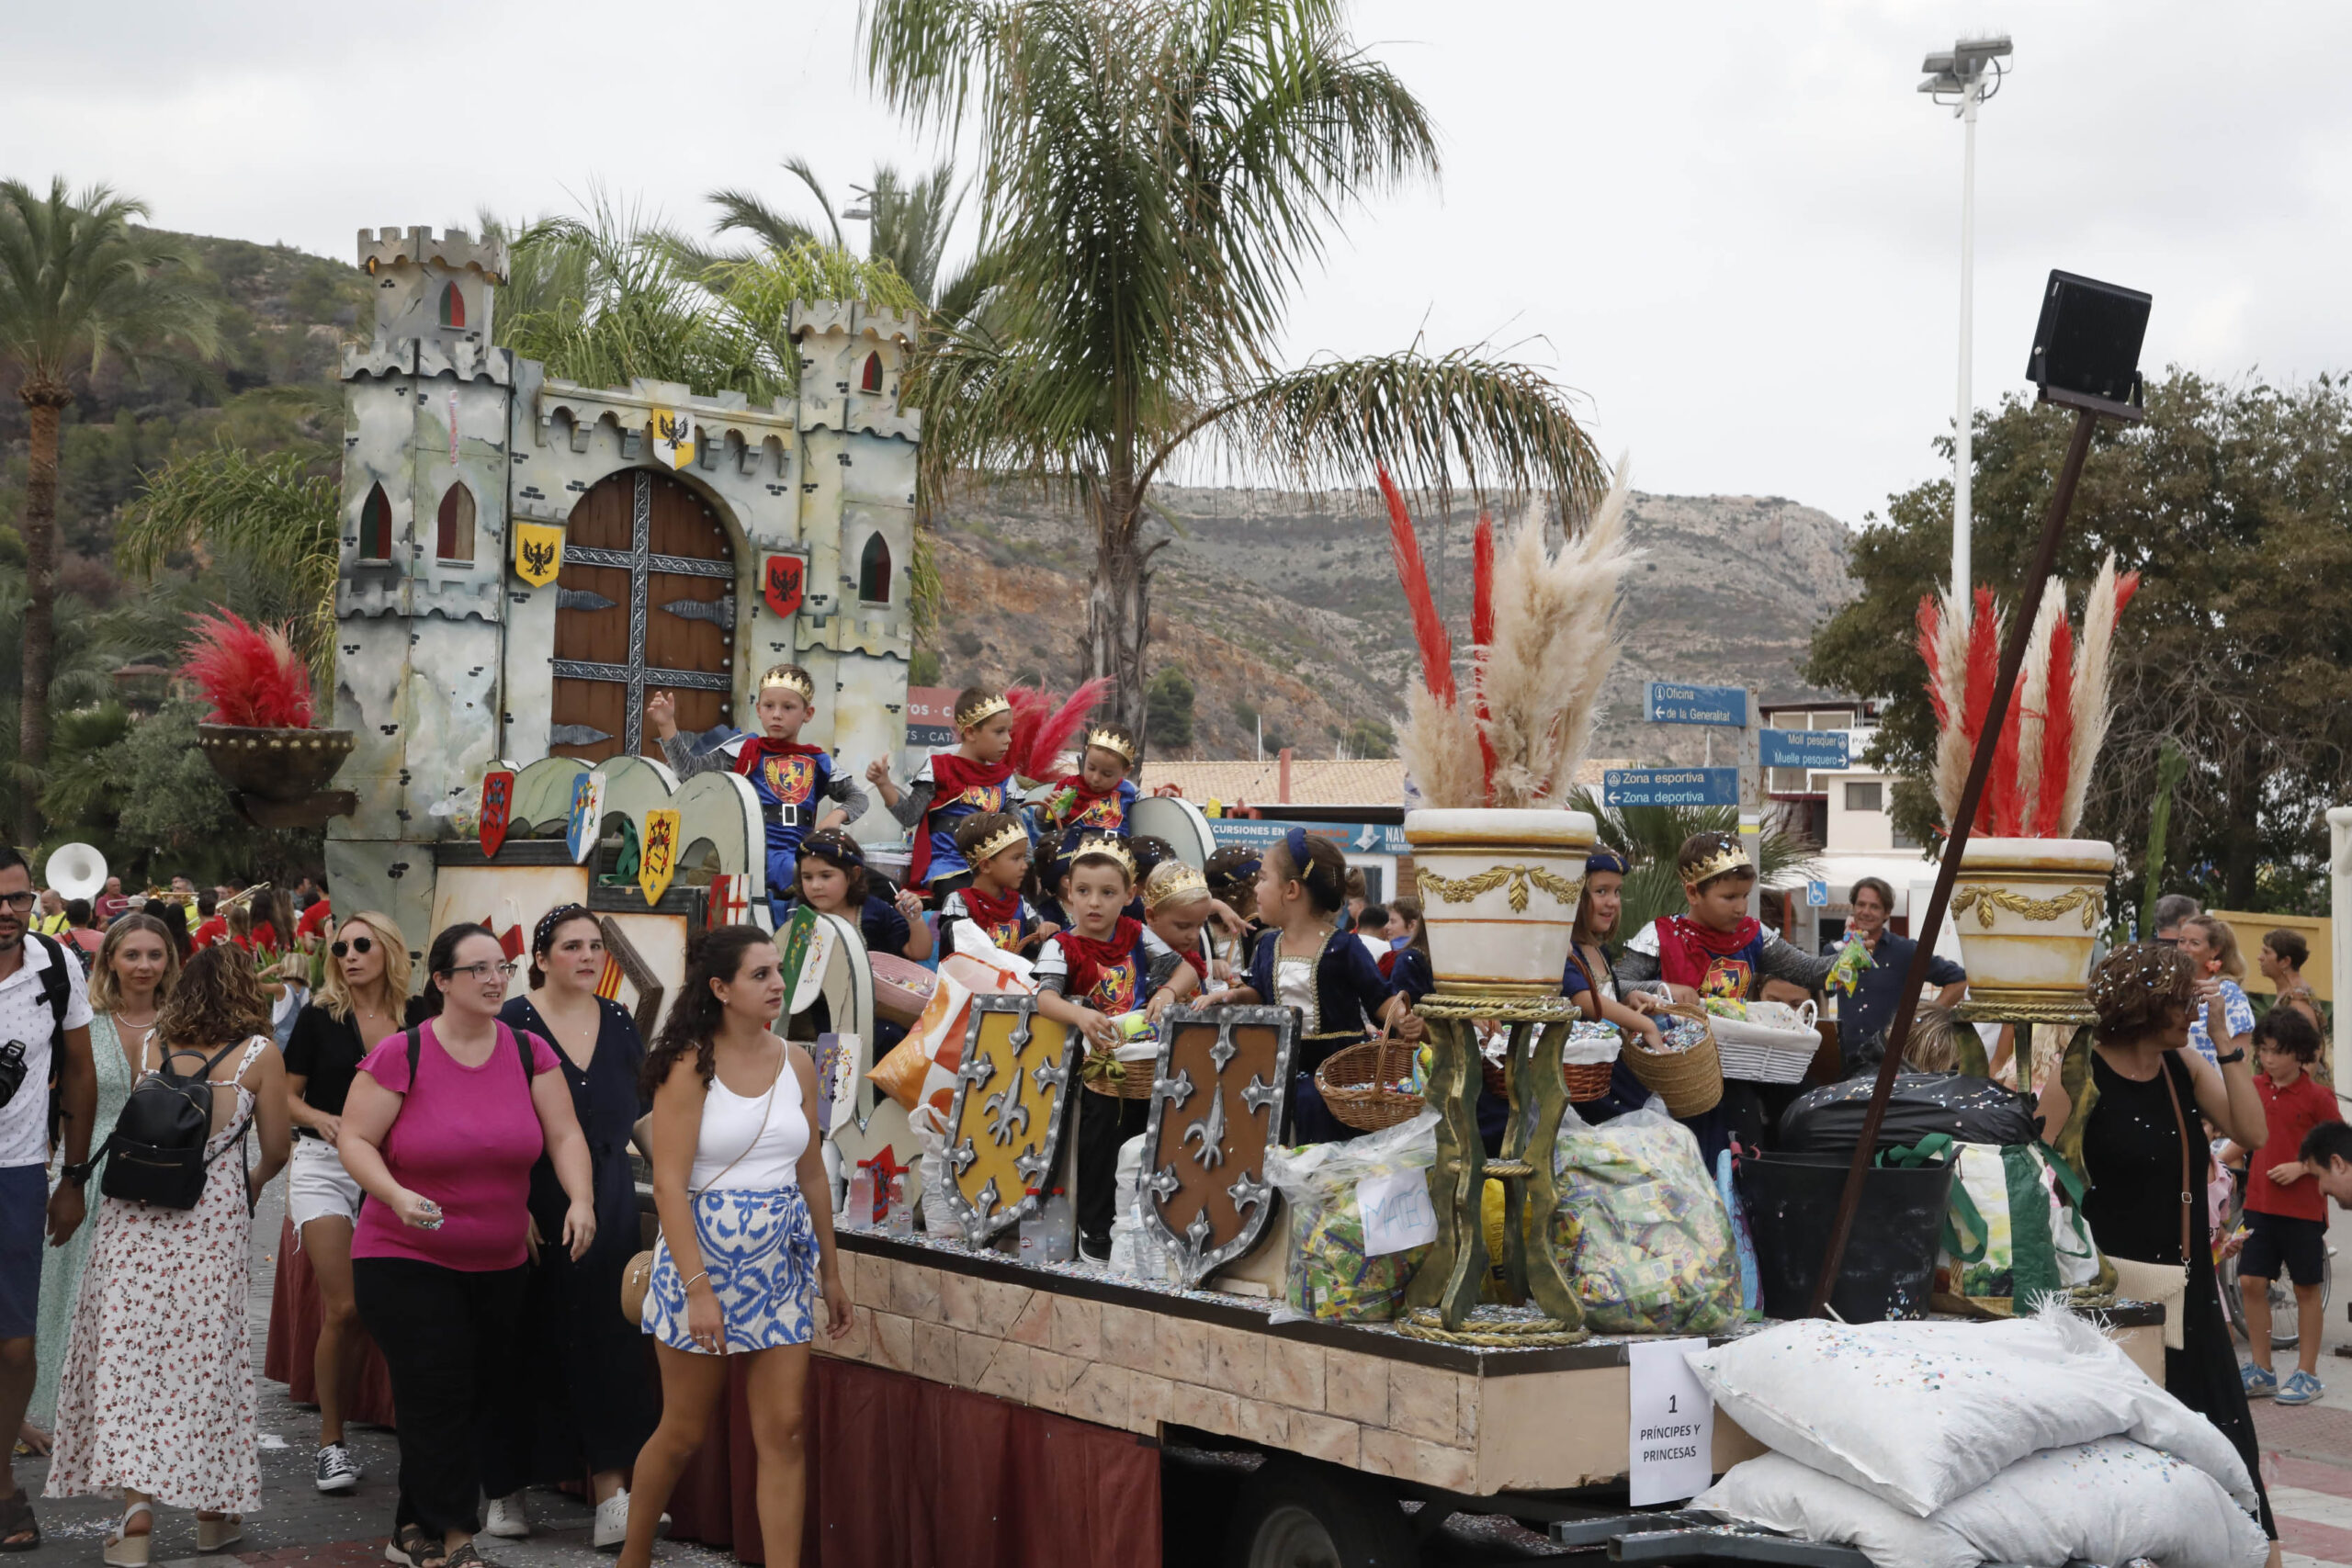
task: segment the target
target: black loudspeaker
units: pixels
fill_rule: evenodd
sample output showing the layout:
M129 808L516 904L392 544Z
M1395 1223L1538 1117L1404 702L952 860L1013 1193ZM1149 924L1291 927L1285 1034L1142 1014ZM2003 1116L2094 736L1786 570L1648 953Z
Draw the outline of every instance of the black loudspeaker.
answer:
M2143 407L2142 379L2137 366L2153 299L2149 294L2052 269L2045 292L2027 373L2049 401L2096 408L2105 412Z

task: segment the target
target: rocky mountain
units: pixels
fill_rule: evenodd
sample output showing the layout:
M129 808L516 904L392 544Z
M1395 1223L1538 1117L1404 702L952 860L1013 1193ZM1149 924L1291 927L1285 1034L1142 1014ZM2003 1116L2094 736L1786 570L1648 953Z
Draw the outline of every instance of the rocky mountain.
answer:
M1376 491L1309 493L1268 490L1159 487L1153 494L1171 540L1156 558L1151 668L1179 667L1194 684L1194 750L1204 756L1250 755L1261 720L1270 750L1280 740L1310 756L1377 753L1417 669L1406 607L1390 561L1386 523ZM1659 729L1641 722L1642 683L1653 678L1747 685L1773 695L1807 691L1798 674L1814 626L1849 596L1847 527L1824 513L1781 498L1634 495L1628 526L1640 555L1624 607L1624 652L1611 683L1595 754L1695 761L1705 741L1696 731ZM1062 687L1081 675L1085 588L1093 546L1084 520L1069 509L1026 488L1001 487L944 510L936 538L947 607L938 639L942 685L1039 679ZM1433 498L1415 497L1424 551L1458 649L1466 649L1473 510L1456 503L1439 547Z

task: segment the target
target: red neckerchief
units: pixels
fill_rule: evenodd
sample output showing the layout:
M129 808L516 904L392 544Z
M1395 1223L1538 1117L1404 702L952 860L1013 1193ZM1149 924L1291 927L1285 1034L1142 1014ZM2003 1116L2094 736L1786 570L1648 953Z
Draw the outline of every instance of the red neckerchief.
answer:
M976 881L961 889L965 908L971 919L985 929L1011 927L1017 931L1020 921L1022 897L1017 888L999 897L992 897L983 892Z
M762 736L747 736L735 759L733 772L748 776L754 773L760 761L768 756L789 757L818 757L825 754L822 749L790 741L775 740Z
M1075 820L1091 807L1119 797L1121 780L1106 790L1095 791L1086 785L1082 773L1065 776L1060 782L1056 794L1065 789L1075 793L1069 807L1056 819L1065 821Z
M1082 936L1074 930L1060 931L1054 940L1060 942L1069 972L1064 994L1074 1001L1083 1002L1096 987L1103 968L1131 962L1141 933L1141 923L1130 917L1120 917L1109 940L1098 942Z
M1756 942L1761 930L1759 920L1746 916L1732 932L1718 931L1687 917L1665 917L1656 922L1661 977L1669 984L1686 986L1695 990L1702 987L1713 958L1736 956Z
M954 800L967 789L1003 784L1012 777L1013 770L1011 762L982 763L954 752L934 753L930 760L934 790L933 811L943 802ZM931 813L928 809L914 836L909 871L909 885L919 887L924 884L933 856L930 819Z

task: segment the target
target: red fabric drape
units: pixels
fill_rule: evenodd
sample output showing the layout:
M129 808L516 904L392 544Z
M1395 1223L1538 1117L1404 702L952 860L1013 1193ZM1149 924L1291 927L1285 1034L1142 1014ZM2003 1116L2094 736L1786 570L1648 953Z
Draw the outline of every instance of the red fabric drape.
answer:
M808 1441L810 1499L803 1562L823 1568L1156 1568L1161 1560L1159 1450L1134 1436L898 1372L820 1355L812 1362ZM764 1562L753 1491L754 1463L744 1373L740 1362L732 1369L729 1401L672 1497L673 1536L733 1549L744 1562Z
M297 1235L289 1218L282 1224L265 1359L264 1376L287 1384L289 1395L297 1404L315 1404L314 1353L322 1319L318 1291L307 1254L297 1249ZM393 1426L394 1409L388 1372L377 1348L362 1328L363 1348L356 1390L346 1392L345 1415L348 1420L368 1425Z

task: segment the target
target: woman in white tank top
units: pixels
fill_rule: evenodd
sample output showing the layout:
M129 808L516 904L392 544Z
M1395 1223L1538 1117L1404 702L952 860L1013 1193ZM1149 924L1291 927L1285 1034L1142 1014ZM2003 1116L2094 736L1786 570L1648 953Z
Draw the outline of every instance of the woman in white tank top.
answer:
M775 1568L798 1564L807 1484L801 1437L816 1295L822 1294L829 1335L846 1334L852 1317L835 1252L827 1184L814 1117L815 1073L809 1055L772 1032L786 990L778 953L769 933L750 925L709 931L690 954L686 981L644 1065L651 1100L653 1187L662 1230L644 1306L644 1331L655 1337L663 1393L661 1422L637 1460L619 1568L648 1568L658 1523L680 1472L697 1449L727 1385L727 1356L748 1356L759 1502L767 1562Z

